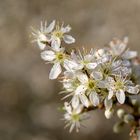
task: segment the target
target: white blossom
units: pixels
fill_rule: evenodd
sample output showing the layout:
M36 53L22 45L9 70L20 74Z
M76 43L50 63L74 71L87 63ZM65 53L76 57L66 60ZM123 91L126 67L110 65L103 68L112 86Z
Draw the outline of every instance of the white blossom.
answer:
M128 41L128 37L124 37L123 41L119 40L120 39L115 38L111 41L109 45L110 45L112 54L115 56L119 56L120 58L120 56L124 59L132 59L136 57L137 56L137 52L135 51L130 51L127 47Z
M48 63L52 63L54 64L51 70L49 75L49 79L55 79L59 76L62 71L62 69L61 64L62 66L65 62L67 65L68 61L66 61L67 59L67 57L64 51L65 51L64 48L60 48L56 50L55 49L53 50L46 50L41 53L41 58L44 60L50 62Z
M128 41L128 37L126 37L122 40L124 41L118 40L120 39L115 38L109 43L111 50L112 54L115 56L119 56L123 54L126 50Z
M70 127L69 133L70 131L71 133L73 129L76 128L76 131L79 132L80 127L80 123L83 118L82 114L81 113L83 109L83 107L84 106L80 105L76 107L71 105L67 102L65 102L64 107L65 111L66 109L66 114L65 112L64 117L66 125L65 127L71 126Z
M95 69L97 66L98 65L95 58L93 53L92 50L91 50L88 54L84 48L83 49L82 53L81 51L78 51L78 53L76 53L73 51L72 50L71 57L72 61L78 65L74 65L76 66L72 68L75 70L82 70L84 68L91 70Z
M138 94L139 90L138 86L134 86L130 80L127 80L127 79L120 76L116 76L115 79L111 77L108 77L107 89L109 90L108 98L109 100L112 99L113 96L116 96L117 99L120 104L123 104L125 101L125 94L127 93L134 94Z
M55 20L53 20L47 27L47 22L45 21L43 25L43 22L41 22L41 26L39 30L34 30L34 28L32 34L34 38L34 40L32 40L37 42L40 49L43 50L44 50L48 42L49 43L51 41L51 37L50 33L53 31L55 24Z
M60 44L63 39L64 41L64 42L68 44L75 43L75 38L74 38L70 35L67 34L69 31L70 33L71 27L68 25L64 27L63 23L61 26L58 24L57 24L54 31L53 31L51 35L52 35L51 38L51 44L53 45L58 44L58 41Z
M100 102L99 96L98 93L100 87L99 86L100 80L98 79L94 79L97 78L93 76L95 75L91 74L91 78L88 78L88 76L86 74L80 73L79 72L78 79L80 82L80 83L76 90L75 91L75 95L73 96L79 96L84 106L88 107L90 105L88 100L87 96L89 96L89 99L91 103L95 106L98 106Z

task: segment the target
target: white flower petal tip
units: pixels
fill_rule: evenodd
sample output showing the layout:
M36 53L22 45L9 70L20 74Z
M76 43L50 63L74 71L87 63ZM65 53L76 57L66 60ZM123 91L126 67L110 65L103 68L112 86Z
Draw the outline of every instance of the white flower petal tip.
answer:
M41 58L46 61L53 61L55 58L55 53L53 51L47 50L49 51L43 51L41 54Z
M75 38L71 37L73 36L68 35L64 35L64 39L65 43L70 44L75 43Z
M113 96L114 94L112 90L109 90L108 99L109 101Z
M97 71L93 71L91 74L92 77L97 80L102 80L103 78L103 77L102 73Z
M61 31L64 33L67 33L71 31L71 29L70 25L65 26L67 27L62 27Z
M75 92L76 95L84 94L87 88L83 85L79 85L81 86L78 86Z
M54 30L55 25L55 21L54 19L46 29L47 34L48 33L52 32L53 28Z
M130 86L127 86L127 89L126 89L128 93L133 94L138 94L139 92L139 86L138 85L134 87Z
M73 96L72 100L72 104L73 108L77 108L79 105L80 104L78 96L74 95L76 96Z
M110 99L109 101L107 97L104 101L104 103L106 110L110 110L112 108L113 104L112 100Z
M49 79L53 79L52 80L57 78L60 74L62 71L60 63L55 63L57 64L54 64L51 70L49 75Z
M61 42L59 38L56 38L51 41L51 46L54 51L60 51L60 48Z
M97 63L89 63L85 66L89 69L95 69L97 67Z
M88 78L86 74L80 73L79 72L77 76L79 81L83 84L88 82Z
M89 97L91 102L93 105L94 106L98 106L100 102L98 94L96 92L92 92Z
M116 92L116 96L118 101L120 104L124 104L125 100L125 94L123 90L120 90Z
M83 95L79 96L82 104L86 107L89 107L90 104L88 99L86 95L82 94Z

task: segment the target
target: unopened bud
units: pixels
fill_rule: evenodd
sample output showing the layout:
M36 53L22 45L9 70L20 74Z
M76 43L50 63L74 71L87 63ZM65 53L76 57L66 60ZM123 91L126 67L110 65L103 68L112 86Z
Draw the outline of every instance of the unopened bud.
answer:
M134 121L134 116L130 114L126 114L124 117L124 122L126 123L130 123Z
M138 106L138 100L136 99L132 99L131 101L134 106Z
M109 119L113 116L114 110L112 109L108 110L110 109L106 110L105 111L105 116L108 120Z
M121 119L123 119L124 115L125 115L125 111L123 109L119 109L117 112L117 116Z
M122 131L124 124L124 122L118 122L114 125L113 130L115 133L120 133Z

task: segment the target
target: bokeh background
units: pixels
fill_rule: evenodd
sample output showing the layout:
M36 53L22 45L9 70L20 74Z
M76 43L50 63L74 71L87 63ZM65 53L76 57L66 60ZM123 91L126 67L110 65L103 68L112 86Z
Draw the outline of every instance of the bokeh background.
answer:
M57 81L48 80L49 71L51 67L45 64L40 58L40 52L36 45L31 43L31 39L30 37L31 31L30 27L32 26L38 28L41 20L46 20L51 21L54 19L65 22L66 24L70 24L73 28L71 34L77 39L76 44L72 45L72 47L77 47L84 46L88 48L95 47L93 46L101 47L114 37L122 38L123 36L127 36L130 38L129 47L140 52L140 0L0 0L0 140L67 140L89 140L87 139L100 140L104 139L111 140L128 140L127 130L118 135L114 134L112 131L112 127L115 120L106 120L101 111L91 112L91 118L85 122L86 128L82 128L80 133L75 133L69 134L68 130L63 130L64 123L61 119L63 114L57 108L63 104L60 100L62 96L58 95L58 93L62 87Z

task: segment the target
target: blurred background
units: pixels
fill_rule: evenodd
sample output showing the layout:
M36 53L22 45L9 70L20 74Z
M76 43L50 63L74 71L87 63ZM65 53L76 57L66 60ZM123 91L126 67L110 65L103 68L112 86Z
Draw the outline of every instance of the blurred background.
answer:
M64 123L61 119L63 114L57 108L63 104L60 100L62 96L58 95L58 92L62 89L61 84L56 81L52 81L47 78L51 67L49 65L45 65L43 61L40 57L40 52L36 45L31 43L31 39L30 37L31 31L30 27L39 28L41 20L48 20L49 22L55 19L71 25L73 29L71 33L76 39L76 44L70 46L75 47L79 47L83 46L90 48L95 46L100 47L109 42L114 37L122 38L124 36L129 36L129 47L140 52L140 0L0 0L0 140L76 140L89 140L87 139L100 140L104 139L111 140L124 140L128 139L127 130L117 135L112 132L112 127L115 120L106 120L101 111L91 112L91 118L84 123L86 127L81 129L80 133L75 133L69 134L68 130L64 130Z

